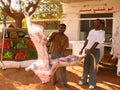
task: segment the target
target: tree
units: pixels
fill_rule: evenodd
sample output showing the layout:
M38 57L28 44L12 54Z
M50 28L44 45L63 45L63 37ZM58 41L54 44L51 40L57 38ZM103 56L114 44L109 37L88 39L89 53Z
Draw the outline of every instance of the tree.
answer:
M29 13L30 15L34 13L35 9L37 8L40 1L41 0L0 0L1 5L0 3L1 6L0 7L4 16L8 16L12 17L15 21L16 23L16 27L17 27L21 28L22 26L22 21L24 17L23 13L22 12L23 10Z
M5 17L8 16L14 19L16 24L16 28L17 27L21 28L22 26L22 21L24 18L23 11L25 11L29 13L29 15L32 15L33 13L37 13L33 15L34 18L38 17L41 18L45 18L42 16L48 17L46 16L51 16L51 19L53 16L53 18L58 15L60 18L60 14L62 14L62 10L58 11L60 10L56 10L58 9L62 9L62 7L60 3L57 2L59 1L55 2L57 0L0 0L0 7L2 11L2 12ZM53 14L55 13L60 13L58 14ZM61 8L58 8L59 6ZM55 3L57 4L54 4ZM57 6L58 4L58 7ZM53 13L50 13L51 12Z
M39 6L39 8L38 8L33 16L34 17L47 19L56 18L60 18L62 15L63 10L62 9L62 3L61 5L60 1L56 0L42 0Z

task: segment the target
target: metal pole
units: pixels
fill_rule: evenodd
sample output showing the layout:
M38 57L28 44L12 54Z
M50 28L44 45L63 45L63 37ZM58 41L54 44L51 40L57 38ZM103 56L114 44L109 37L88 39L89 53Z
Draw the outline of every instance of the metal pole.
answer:
M2 36L2 40L1 53L1 60L0 60L2 65L2 69L5 70L6 70L6 67L3 62L3 53L4 47L4 43L5 33L7 36L6 32L7 34L6 29L6 17L7 16L3 15L3 25Z

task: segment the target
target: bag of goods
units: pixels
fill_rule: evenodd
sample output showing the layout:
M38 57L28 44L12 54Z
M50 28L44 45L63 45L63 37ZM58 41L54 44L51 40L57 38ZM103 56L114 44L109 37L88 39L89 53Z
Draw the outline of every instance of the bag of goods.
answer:
M8 40L4 40L4 48L10 48L10 42ZM2 42L0 42L0 48L2 48Z
M4 59L13 59L14 53L10 51L8 51L4 53L3 56Z
M14 41L10 40L10 47L13 48L14 47L13 42Z
M25 48L26 47L25 42L26 41L22 40L18 42L16 46L18 48Z
M17 39L18 37L17 32L13 31L11 31L9 35L10 38L13 39Z
M33 51L28 51L26 52L29 59L36 59L37 57L37 52Z
M16 53L15 58L17 60L22 60L27 58L27 56L25 52L24 51L20 51Z
M21 38L25 36L25 33L22 31L18 31L17 33L19 38Z
M26 46L29 48L33 48L34 46L33 41L32 43L32 39L31 41L30 39L26 41Z

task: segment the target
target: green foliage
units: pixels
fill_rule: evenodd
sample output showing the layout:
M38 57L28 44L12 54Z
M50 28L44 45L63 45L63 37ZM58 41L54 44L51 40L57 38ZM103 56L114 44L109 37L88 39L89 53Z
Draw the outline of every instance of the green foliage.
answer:
M33 18L40 18L44 19L55 18L60 18L62 15L62 5L59 1L51 0L42 0L38 8L34 13Z
M8 51L4 53L3 58L6 59L12 59L12 58L14 54L13 52L9 51Z
M8 5L4 6L5 4L2 5L0 0L0 21L4 20L3 19L2 9L4 12L4 9L7 14L6 20L8 21L12 21L14 20L16 21L16 25L20 25L21 24L17 23L17 19L19 18L19 19L23 19L22 21L24 21L19 23L22 23L22 27L26 27L26 23L23 16L23 18L21 18L18 17L21 17L21 13L22 11L26 11L30 13L30 11L32 15L32 19L41 19L39 18L46 19L56 18L61 18L63 10L62 12L62 3L61 5L60 0L41 0L40 1L38 5L35 3L38 1L40 0L38 0L16 0L12 2L11 2L7 0L7 3L11 4L10 5L10 6ZM20 2L16 4L15 2ZM39 6L36 8L34 7ZM21 26L17 26L19 27Z
M4 20L3 19L3 16L1 8L0 10L0 21ZM9 16L7 16L6 19L8 21L10 21L15 20Z

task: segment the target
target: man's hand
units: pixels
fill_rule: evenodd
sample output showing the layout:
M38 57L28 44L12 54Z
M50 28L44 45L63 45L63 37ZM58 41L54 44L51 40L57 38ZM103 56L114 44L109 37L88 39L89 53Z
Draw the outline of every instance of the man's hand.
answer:
M79 53L80 56L83 52L83 51L82 49Z
M89 49L86 51L86 55L90 55L91 53L91 51Z
M25 17L25 18L30 19L30 17L28 13L27 12L23 12L23 13Z

